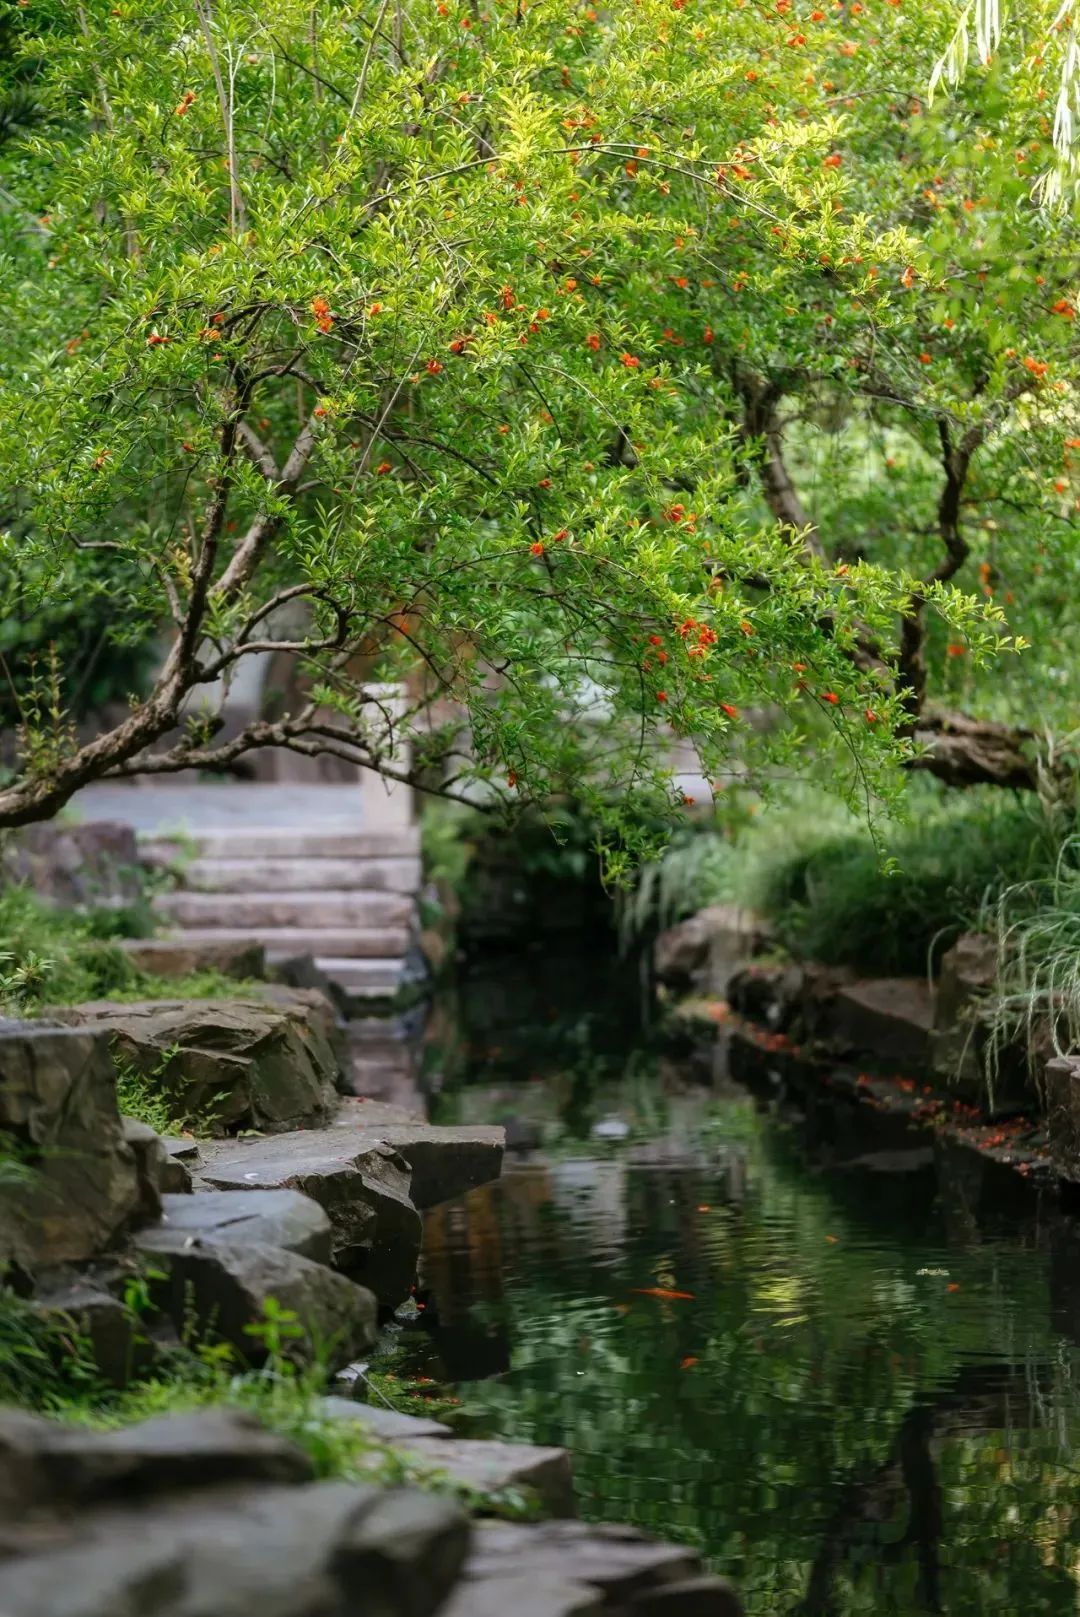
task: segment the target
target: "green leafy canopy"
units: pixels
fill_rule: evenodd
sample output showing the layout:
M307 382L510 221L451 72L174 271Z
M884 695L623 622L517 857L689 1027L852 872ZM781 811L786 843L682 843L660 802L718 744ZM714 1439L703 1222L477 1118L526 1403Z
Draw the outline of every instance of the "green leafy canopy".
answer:
M938 214L917 203L905 168L936 161L957 130L915 127L886 81L924 82L954 20L939 3L816 11L687 0L623 0L599 13L576 4L203 0L32 0L11 74L35 96L36 117L0 150L0 285L12 333L0 365L0 425L8 464L0 616L76 601L124 648L160 639L158 673L121 723L87 747L62 723L63 694L23 704L24 756L0 799L0 823L50 814L92 777L227 764L255 745L329 751L437 790L511 807L572 788L609 816L672 804L671 748L691 743L707 781L816 766L862 807L895 798L899 772L920 745L898 626L932 609L975 670L1011 641L994 597L961 589L920 528L850 558L786 503L769 410L801 400L782 435L802 480L808 436L839 411L849 443L907 431L922 504L932 510L938 440L983 448L1020 404L1059 455L1059 423L1036 420L1044 392L983 323L975 261L1010 244L1027 197L1010 197L994 244L940 240ZM279 650L297 659L302 693L226 742L215 736L223 693L251 658ZM957 308L972 346L946 336L938 369L919 364L929 308ZM404 711L385 705L386 681L405 684ZM889 494L899 528L920 509Z

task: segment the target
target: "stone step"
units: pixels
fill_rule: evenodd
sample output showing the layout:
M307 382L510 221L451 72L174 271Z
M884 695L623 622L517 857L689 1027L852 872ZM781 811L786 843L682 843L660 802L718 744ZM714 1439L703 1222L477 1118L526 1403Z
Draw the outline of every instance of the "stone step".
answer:
M383 998L394 994L402 983L405 963L403 957L383 958L372 958L317 956L315 962L316 966L341 987L358 997Z
M197 858L184 865L179 874L181 884L187 889L211 892L233 893L324 889L414 894L419 891L423 879L419 856L352 858L325 857L315 858L258 855L254 857Z
M217 828L199 833L183 832L171 837L156 831L139 836L140 857L148 863L184 862L193 858L228 859L261 857L369 859L416 858L420 851L420 833L417 827L395 828L358 832L269 828L256 825L231 828Z
M351 927L374 930L383 927L407 930L414 904L410 896L393 893L305 890L240 893L197 892L181 890L156 895L152 905L156 913L181 926L204 927L231 927L251 929L293 927L312 929Z
M265 947L267 959L274 962L309 953L319 961L327 956L381 961L405 955L409 940L407 928L362 929L358 928L313 929L302 927L220 927L185 928L176 936L192 944L214 941L257 942Z

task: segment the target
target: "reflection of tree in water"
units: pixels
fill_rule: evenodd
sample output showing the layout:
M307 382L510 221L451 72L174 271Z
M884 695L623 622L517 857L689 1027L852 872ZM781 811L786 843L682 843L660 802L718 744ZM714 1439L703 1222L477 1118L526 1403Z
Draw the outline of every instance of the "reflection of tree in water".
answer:
M1064 1617L1076 1613L1075 1567L1080 1564L1076 1482L1066 1466L1080 1402L1069 1379L1070 1351L1051 1328L1054 1265L1052 1225L948 1247L923 1178L910 1180L908 1222L900 1186L890 1179L877 1216L871 1196L807 1167L747 1102L725 1102L718 1131L686 1130L680 1157L675 1125L636 1135L613 1152L533 1160L528 1171L511 1168L466 1229L443 1218L441 1250L431 1252L431 1277L453 1318L465 1325L471 1297L480 1303L473 1326L502 1322L512 1367L496 1381L471 1381L466 1397L492 1434L571 1447L584 1516L624 1520L704 1547L718 1568L740 1581L753 1617L911 1617L930 1612L952 1617ZM690 1292L687 1301L641 1294L649 1287Z
M917 1597L920 1611L943 1613L941 1551L946 1524L935 1449L944 1441L1039 1425L1044 1415L1041 1390L1006 1363L963 1367L946 1391L914 1404L903 1417L895 1443L885 1462L843 1488L835 1513L827 1525L809 1576L806 1594L795 1609L799 1617L836 1617L844 1608L837 1584L845 1562L854 1556L868 1528L886 1523L906 1494L908 1518L901 1538L875 1547L882 1564L895 1564L913 1551L918 1571ZM1061 1589L1060 1576L1052 1580Z

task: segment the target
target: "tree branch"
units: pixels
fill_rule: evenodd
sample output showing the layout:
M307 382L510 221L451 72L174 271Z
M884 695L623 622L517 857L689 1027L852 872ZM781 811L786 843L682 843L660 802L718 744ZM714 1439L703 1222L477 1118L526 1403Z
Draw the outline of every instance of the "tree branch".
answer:
M214 600L225 601L236 595L248 581L258 565L266 545L280 524L280 516L263 512L255 518L213 590ZM275 493L283 497L293 494L317 442L319 419L313 410L300 433L274 485Z
M917 720L925 702L927 682L926 651L926 626L927 590L935 584L951 580L967 560L969 548L960 528L960 516L964 488L974 453L984 439L985 427L980 424L969 428L957 446L948 422L943 416L938 423L944 479L938 502L938 531L945 551L937 566L923 579L924 589L911 594L901 620L900 643L897 682L905 707L913 721Z
M735 386L743 402L743 417L739 425L740 435L758 471L765 500L777 521L796 532L807 552L822 560L828 560L817 528L803 505L788 471L783 452L782 427L778 407L783 394L782 384L776 381L767 382L742 368L735 374Z

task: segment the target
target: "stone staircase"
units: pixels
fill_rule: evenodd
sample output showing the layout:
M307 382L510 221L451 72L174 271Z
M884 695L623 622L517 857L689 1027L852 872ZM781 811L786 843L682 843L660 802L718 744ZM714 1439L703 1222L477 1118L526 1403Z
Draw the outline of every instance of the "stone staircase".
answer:
M309 954L324 973L357 999L373 1001L393 996L403 979L421 873L419 830L411 825L352 831L232 825L194 832L189 825L181 837L156 828L139 832L140 860L150 868L170 870L175 885L154 897L154 909L180 940L190 943L261 944L271 962Z

